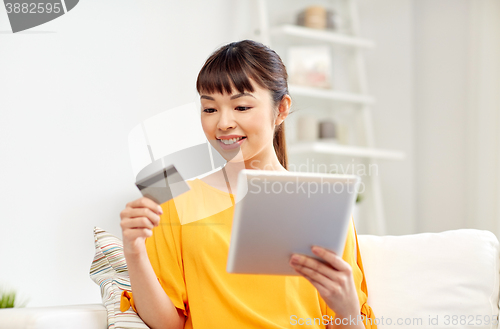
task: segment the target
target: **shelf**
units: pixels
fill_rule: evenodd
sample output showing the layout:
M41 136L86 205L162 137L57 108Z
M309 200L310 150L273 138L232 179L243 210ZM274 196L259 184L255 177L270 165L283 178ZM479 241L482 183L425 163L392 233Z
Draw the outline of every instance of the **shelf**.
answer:
M327 154L341 155L358 157L373 158L397 160L402 160L405 156L403 152L362 147L342 145L319 141L317 142L303 142L291 144L288 148L288 153L293 154L311 152Z
M303 38L324 41L342 45L351 46L362 48L371 48L375 46L375 43L373 41L350 36L333 32L323 30L319 30L290 24L278 26L270 29L270 34L274 36L279 36L286 35Z
M329 99L347 102L357 103L364 104L373 104L376 100L371 96L358 94L345 92L335 91L327 89L323 89L290 84L289 87L289 91L292 96L296 95L299 96L305 96L317 98Z

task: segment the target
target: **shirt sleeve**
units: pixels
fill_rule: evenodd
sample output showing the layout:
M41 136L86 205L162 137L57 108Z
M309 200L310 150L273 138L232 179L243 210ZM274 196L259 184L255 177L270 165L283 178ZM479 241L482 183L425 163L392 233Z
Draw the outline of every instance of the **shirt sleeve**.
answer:
M160 217L160 224L153 229L153 235L146 239L146 246L149 259L159 282L165 292L172 301L175 307L182 310L186 317L189 306L187 297L182 252L182 234L181 236L182 227L179 220L175 204L172 199L167 202L162 204L163 213Z
M372 309L367 303L368 294L366 281L362 263L361 254L360 254L356 231L352 217L351 219L342 259L351 265L354 280L357 292L364 324L366 329L376 329L377 327L375 320L375 316ZM335 317L335 312L329 308L320 295L320 300L325 303L326 313L329 316Z

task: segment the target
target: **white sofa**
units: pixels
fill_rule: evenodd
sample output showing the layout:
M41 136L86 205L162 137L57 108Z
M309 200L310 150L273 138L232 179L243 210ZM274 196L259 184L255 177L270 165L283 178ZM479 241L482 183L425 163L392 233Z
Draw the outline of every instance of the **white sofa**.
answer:
M427 233L399 236L380 236L362 235L358 236L369 292L369 302L379 322L377 328L500 328L496 322L499 311L499 242L492 232L472 229L463 229L436 233ZM0 329L80 329L103 329L107 328L105 308L100 304L62 306L0 310Z

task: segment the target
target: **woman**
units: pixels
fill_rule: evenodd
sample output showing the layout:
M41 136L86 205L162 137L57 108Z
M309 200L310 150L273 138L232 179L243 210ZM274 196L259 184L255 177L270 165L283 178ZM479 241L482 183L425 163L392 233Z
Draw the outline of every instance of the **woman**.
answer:
M327 262L330 266L306 256L294 255L290 260L290 264L300 276L228 274L226 266L234 207L234 194L238 172L243 168L282 171L288 170L284 130L284 121L290 111L291 99L288 94L286 69L280 58L274 51L255 41L244 40L225 45L212 54L199 73L197 84L201 105L201 122L206 137L214 147L228 162L223 169L203 178L188 181L191 190L160 206L147 198L141 198L129 203L121 213L124 250L129 272L134 299L131 304L147 325L153 328L293 328L303 324L310 328L377 328L369 322L375 318L366 302L367 292L356 235L352 221L342 258L323 248L313 247L313 252ZM365 325L360 319L365 316Z

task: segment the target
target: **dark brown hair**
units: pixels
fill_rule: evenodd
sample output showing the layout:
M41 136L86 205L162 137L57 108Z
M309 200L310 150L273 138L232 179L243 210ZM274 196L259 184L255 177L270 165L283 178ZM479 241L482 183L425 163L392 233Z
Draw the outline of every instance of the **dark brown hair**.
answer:
M249 78L252 78L258 85L271 91L275 118L278 113L278 107L284 96L288 94L287 75L286 69L280 57L276 52L264 45L258 42L250 40L244 40L230 43L218 49L209 57L200 71L197 79L196 86L198 93L204 92L211 93L230 94L232 91L231 82L240 93L247 91L252 92L254 91ZM280 125L276 126L273 141L273 145L279 161L284 168L288 170L288 160L286 146L284 126L284 121Z

